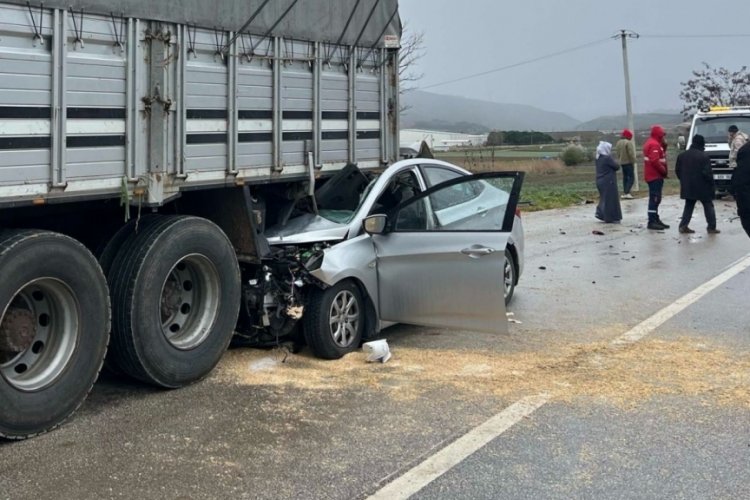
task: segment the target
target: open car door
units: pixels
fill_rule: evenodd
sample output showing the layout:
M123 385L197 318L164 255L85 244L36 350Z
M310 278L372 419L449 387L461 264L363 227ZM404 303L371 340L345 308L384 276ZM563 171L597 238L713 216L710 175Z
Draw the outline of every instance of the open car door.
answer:
M505 250L514 221L516 208L524 174L520 172L501 172L461 177L442 183L407 201L388 214L384 231L371 235L376 253L380 318L385 321L488 332L507 332L507 325L503 281Z

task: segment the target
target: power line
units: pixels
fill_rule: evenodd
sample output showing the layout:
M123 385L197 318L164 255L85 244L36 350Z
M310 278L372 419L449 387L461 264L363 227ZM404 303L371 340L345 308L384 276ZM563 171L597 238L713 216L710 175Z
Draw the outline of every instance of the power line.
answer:
M606 42L612 37L596 40L584 44L519 62L445 81L423 86L414 90L424 90L451 84L476 78L530 64L536 62L577 51ZM660 39L710 39L739 38L750 38L750 34L667 34L663 35L641 34L639 36L643 38Z
M420 87L419 90L423 90L458 82L467 80L510 69L555 57L587 48L601 43L608 42L610 37L590 42L577 46L566 49L541 56L485 71L469 75L446 81Z
M647 38L674 39L690 39L723 38L750 38L750 34L677 34L659 35L655 35L643 34L642 37Z

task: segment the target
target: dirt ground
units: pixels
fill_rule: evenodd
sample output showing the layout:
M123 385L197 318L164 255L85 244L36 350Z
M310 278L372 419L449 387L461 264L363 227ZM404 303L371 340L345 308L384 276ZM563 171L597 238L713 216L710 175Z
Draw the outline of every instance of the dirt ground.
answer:
M710 344L688 339L665 341L651 339L631 346L619 347L605 342L569 347L555 354L535 352L507 354L473 350L440 350L393 346L393 359L386 363L366 363L363 352L355 352L338 361L333 362L316 359L307 354L295 355L284 351L238 350L229 353L214 376L224 382L245 385L266 385L308 389L340 389L354 385L387 391L394 399L414 399L439 387L451 387L470 399L488 395L517 397L534 393L547 393L557 400L571 401L577 398L596 398L623 408L634 407L652 398L670 395L699 397L706 403L750 408L750 357L728 352Z

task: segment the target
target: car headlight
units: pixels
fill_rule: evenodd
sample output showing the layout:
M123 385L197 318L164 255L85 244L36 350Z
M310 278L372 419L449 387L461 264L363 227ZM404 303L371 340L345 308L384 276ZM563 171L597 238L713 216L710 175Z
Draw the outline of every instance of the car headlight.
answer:
M315 271L321 268L324 257L324 253L321 251L314 254L305 264L305 268L309 271Z

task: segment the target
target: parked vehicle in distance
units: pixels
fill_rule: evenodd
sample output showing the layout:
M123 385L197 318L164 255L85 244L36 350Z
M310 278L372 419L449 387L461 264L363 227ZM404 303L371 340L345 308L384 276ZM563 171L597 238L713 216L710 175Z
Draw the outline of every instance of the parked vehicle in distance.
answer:
M712 107L698 112L694 115L686 147L690 148L693 137L697 134L703 135L706 143L705 152L710 156L717 197L719 197L726 194L731 181L733 170L729 165L728 127L735 125L743 132L750 133L750 106L734 107L723 107Z
M361 182L347 185L363 187L360 195L340 197L341 189L330 190L338 195L330 198L324 191L318 197L319 210L294 216L285 224L270 228L264 233L272 250L283 254L305 256L304 273L310 275L297 283L310 289L305 304L286 304L286 309L302 306L306 310L303 319L304 338L317 355L326 358L337 358L359 347L360 341L395 323L403 323L496 332L506 330L506 304L510 302L523 269L523 226L516 208L523 177L521 171L473 175L457 166L439 160L411 159L398 162L367 182L361 173ZM350 178L357 173L346 170L339 175ZM280 305L284 302L265 299L266 303ZM325 286L308 287L317 280ZM265 311L270 316L279 315L273 311ZM329 183L338 184L335 176ZM295 296L287 290L285 296Z

